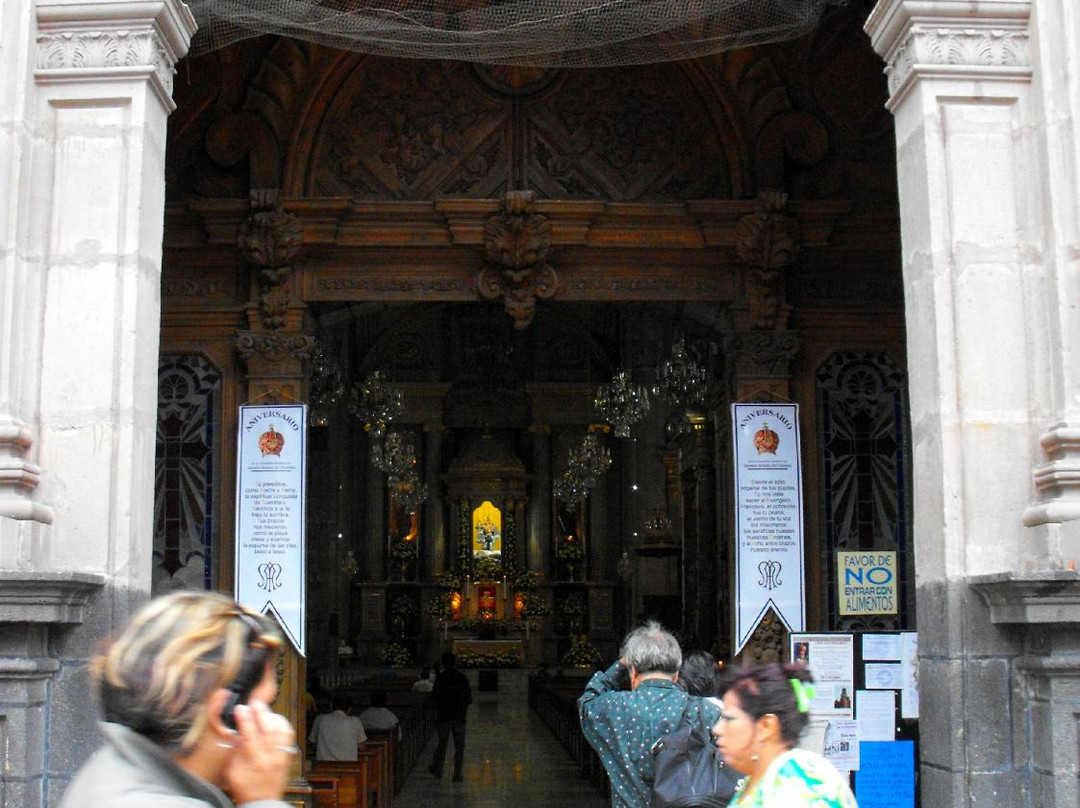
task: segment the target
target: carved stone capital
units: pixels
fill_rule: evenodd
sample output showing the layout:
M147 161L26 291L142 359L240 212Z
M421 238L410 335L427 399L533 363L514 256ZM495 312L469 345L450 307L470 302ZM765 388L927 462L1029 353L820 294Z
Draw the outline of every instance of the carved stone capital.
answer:
M236 345L238 351L244 360L259 359L275 363L290 359L307 360L315 349L315 340L312 335L296 332L266 331L243 331L238 334Z
M504 198L501 211L489 217L484 227L484 252L489 263L476 278L477 292L486 299L503 299L507 313L513 318L515 328L522 329L531 324L535 311L536 300L550 298L558 291L558 275L546 261L552 242L552 227L549 218L533 211L534 196L532 191L512 191Z
M875 9L865 25L875 49L885 60L892 105L904 94L915 79L922 75L985 80L1028 80L1031 74L1031 58L1028 27L1031 3L1018 0L994 0L975 4L958 0L930 3L918 0L882 0Z
M725 336L724 353L733 360L729 366L737 379L752 378L768 379L773 378L786 378L790 376L790 362L800 346L799 335L793 331L744 331Z
M155 83L162 100L171 111L172 85L176 62L185 55L196 28L195 21L186 5L178 0L146 0L139 2L64 3L57 0L40 0L36 5L38 29L37 39L36 78L39 82L106 80L140 71L148 74Z

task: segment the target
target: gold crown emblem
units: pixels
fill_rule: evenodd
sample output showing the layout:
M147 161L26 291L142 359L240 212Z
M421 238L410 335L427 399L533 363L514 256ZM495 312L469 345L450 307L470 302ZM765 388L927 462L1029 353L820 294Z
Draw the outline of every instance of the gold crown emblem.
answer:
M779 436L776 432L769 429L767 423L763 423L761 428L755 433L753 443L759 455L764 453L775 454L780 442Z
M260 436L258 443L259 448L263 456L270 455L280 456L282 450L285 444L285 440L282 434L275 431L274 427L271 423L268 430Z

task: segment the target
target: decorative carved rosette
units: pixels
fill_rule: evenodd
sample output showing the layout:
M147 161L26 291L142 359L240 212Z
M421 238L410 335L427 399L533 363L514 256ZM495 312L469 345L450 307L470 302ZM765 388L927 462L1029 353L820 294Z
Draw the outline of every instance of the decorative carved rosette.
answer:
M252 212L239 229L238 244L247 261L258 267L261 290L262 325L271 329L282 329L286 323L286 312L289 301L288 291L284 288L292 273L291 263L298 255L303 245L303 226L297 217L284 211L276 190L262 190L251 191Z
M766 192L759 194L757 201L758 211L741 218L735 234L735 252L749 266L744 285L744 290L751 327L755 329L771 330L783 327L779 316L783 299L781 270L792 262L800 250L798 221L786 212L787 195L779 192Z
M289 358L306 359L310 357L315 347L315 338L311 335L300 333L283 333L279 331L246 331L239 334L236 345L241 357L246 360L256 357L269 362L279 362Z
M729 335L725 340L724 346L725 354L733 358L733 368L736 375L741 378L787 378L790 374L790 362L799 348L798 332L788 331L780 332L772 331L749 331Z
M515 328L522 329L531 324L535 311L536 300L552 298L558 290L558 275L546 261L552 243L552 228L548 217L533 212L533 191L514 191L506 195L501 212L489 218L485 226L484 239L485 254L490 264L481 271L476 279L477 291L483 297L491 300L502 298L507 312L513 318Z

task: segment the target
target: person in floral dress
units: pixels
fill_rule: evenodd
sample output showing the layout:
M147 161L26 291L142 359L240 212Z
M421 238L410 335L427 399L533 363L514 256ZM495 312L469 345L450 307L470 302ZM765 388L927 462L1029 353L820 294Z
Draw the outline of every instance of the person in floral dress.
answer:
M773 663L739 672L724 694L722 715L711 730L724 762L746 775L727 808L858 808L846 778L821 756L794 746L807 725L809 706L813 695L811 675L803 664L782 665Z

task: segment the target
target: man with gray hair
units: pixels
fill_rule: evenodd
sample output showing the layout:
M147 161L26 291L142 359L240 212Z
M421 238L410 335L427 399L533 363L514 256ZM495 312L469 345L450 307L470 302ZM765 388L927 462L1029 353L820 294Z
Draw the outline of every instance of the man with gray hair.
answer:
M713 703L687 693L676 684L683 655L677 640L658 623L651 621L630 632L624 640L619 659L607 670L594 674L578 702L581 725L586 738L598 754L610 778L613 808L648 808L654 773L652 747L661 737L688 723L703 726L706 734L719 717L719 710ZM620 689L619 680L628 674L631 690Z

